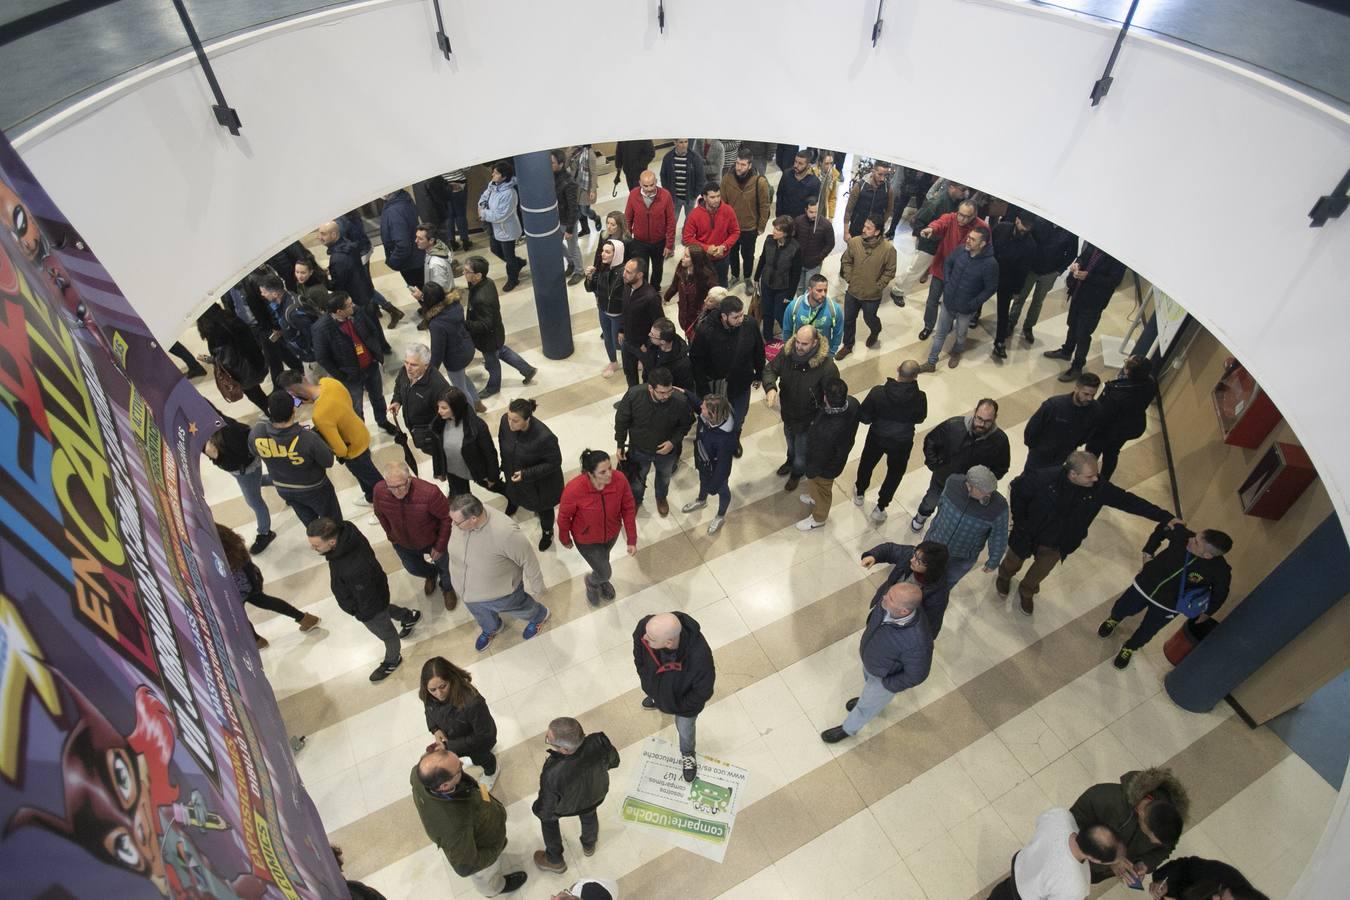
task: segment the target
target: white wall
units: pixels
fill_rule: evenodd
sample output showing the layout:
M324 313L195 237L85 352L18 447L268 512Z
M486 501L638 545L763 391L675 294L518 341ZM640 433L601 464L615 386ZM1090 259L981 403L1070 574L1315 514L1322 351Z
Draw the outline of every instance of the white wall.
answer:
M942 172L1035 209L1108 249L1183 303L1255 372L1305 442L1346 523L1350 472L1345 416L1324 395L1344 380L1350 274L1350 219L1309 230L1305 213L1341 176L1350 157L1350 118L1249 73L1147 37L1127 40L1110 96L1095 110L1086 99L1115 39L1110 27L998 0L940 0L888 5L881 46L869 46L874 2L686 0L670 5L666 35L657 34L652 2L465 0L443 5L455 57L447 64L434 46L431 6L419 0L374 0L337 13L319 14L221 44L211 55L221 84L244 124L238 139L214 124L206 82L190 59L156 67L15 141L24 157L160 336L169 340L210 293L294 236L380 192L458 165L567 143L683 133L789 141L857 150ZM786 78L771 60L793 60Z

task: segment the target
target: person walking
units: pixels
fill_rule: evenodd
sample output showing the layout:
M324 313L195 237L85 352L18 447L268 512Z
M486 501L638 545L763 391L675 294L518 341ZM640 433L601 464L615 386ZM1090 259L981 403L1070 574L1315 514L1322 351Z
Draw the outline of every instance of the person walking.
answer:
M675 323L663 316L652 323L640 360L645 379L658 369L664 368L671 373L673 387L683 393L690 404L696 404L696 391L688 345L678 333Z
M389 268L398 272L409 287L422 288L424 280L424 251L417 248L415 238L418 219L416 208L407 190L400 189L385 196L380 221L380 237L385 253L385 261Z
M609 771L620 765L620 756L604 732L586 733L578 720L570 717L559 717L551 721L545 733L545 742L549 748L540 776L538 793L530 811L540 820L544 849L535 851L532 861L542 870L560 874L567 871L559 819L574 816L580 820L582 849L585 856L593 856L598 841L599 823L597 809L605 800L609 787Z
M855 440L859 424L859 403L849 393L847 384L838 376L824 380L822 387L822 401L807 432L805 477L808 483L808 491L799 498L810 508L811 514L797 523L797 530L808 531L825 526L832 504L834 480L842 474Z
M738 439L747 417L752 389L761 383L765 367L765 350L761 332L758 328L745 326L744 304L738 296L726 295L719 300L716 310L705 315L696 325L695 336L690 348L690 359L695 381L696 396L704 397L711 393L723 394L730 401Z
M327 560L330 577L330 587L339 608L355 618L385 644L384 661L368 676L371 682L382 681L395 671L402 662L400 639L409 636L422 617L421 611L407 609L391 603L387 576L367 539L352 523L321 516L307 524L306 532L311 548Z
M622 315L618 338L625 377L630 388L640 383L639 365L647 344L649 333L654 322L663 317L662 303L659 291L646 281L642 264L638 260L629 259L624 262L622 273L624 286L622 296Z
M249 431L249 445L254 456L262 461L278 494L292 509L303 524L307 525L322 516L341 520L342 514L334 488L325 471L334 464L334 454L319 434L298 424L296 420L296 407L291 395L284 391L276 391L268 398L268 421L255 423Z
M523 226L518 215L519 202L514 167L510 161L499 161L492 166L490 181L480 197L478 207L480 220L491 225L489 243L491 252L505 263L507 278L502 288L502 292L509 292L518 286L520 273L528 263L516 255L515 242L523 233Z
M384 357L383 338L370 323L368 317L357 315L356 305L350 295L342 292L334 292L329 295L328 314L317 322L312 333L315 356L320 366L345 387L351 396L353 408L357 416L364 419L364 396L368 394L376 423L390 435L397 431L388 419L381 369Z
M877 563L889 564L891 568L886 579L875 593L873 602L878 602L893 585L903 582L918 585L922 594L921 605L930 635L935 641L942 628L950 594L946 576L950 554L944 545L932 540L925 540L916 545L905 545L887 542L878 545L864 552L861 558L862 568L871 570Z
M976 228L984 228L987 236L988 224L977 216L975 203L963 201L958 206L956 211L939 217L920 231L919 236L924 239L937 238L928 272L920 280L920 284L931 279L924 312L923 327L919 334L919 341L930 337L938 321L941 300L945 285L945 266L947 258L954 252L965 245L970 231Z
M577 234L578 206L578 195L577 184L568 169L566 150L555 149L550 152L550 163L552 167L559 225L563 241L563 250L567 263L568 286L573 285L582 280L583 261Z
M598 253L598 262L585 270L585 288L596 297L602 339L610 362L601 373L604 378L612 377L619 368L618 356L619 336L622 326L624 281L623 276L625 244L622 240L611 238L602 243Z
M1010 309L1013 297L1020 291L1030 275L1038 257L1035 235L1036 216L1020 209L1010 220L1006 219L994 227L990 235L999 273L997 293L997 318L993 351L994 359L1007 359L1006 343L1011 337Z
M372 247L359 214L355 211L339 220L324 222L317 230L320 241L328 250L328 285L332 293L342 293L352 297L358 317L369 327L375 338L374 344L382 354L388 350L379 316L380 309L386 309L390 315L390 327L394 327L404 315L374 288L368 265Z
M1071 393L1046 399L1028 421L1024 429L1024 439L1028 448L1028 453L1024 473L1062 463L1070 453L1085 443L1095 428L1100 412L1095 396L1102 381L1096 374L1088 372L1080 375Z
M1062 808L1055 808L1038 815L1031 842L1013 856L1009 876L993 888L987 900L1032 900L1086 900L1090 893L1089 866L1114 860L1119 848L1119 840L1112 829L1101 824L1081 828L1070 812Z
M979 401L970 415L951 417L930 431L923 441L924 463L932 473L927 489L910 524L911 530L916 534L922 531L928 518L936 508L942 491L950 474L967 472L973 465L983 465L989 468L997 478L1003 478L1010 466L1010 449L1007 436L997 425L998 403L989 397Z
M592 571L584 577L587 601L593 606L615 599L616 593L611 581L610 555L622 527L626 537L626 551L629 556L635 555L637 545L636 506L630 486L624 474L615 469L609 455L602 451L586 449L580 456L581 472L567 483L563 490L558 508L557 527L558 540L563 547L570 549L574 545Z
M716 676L714 656L698 621L686 613L676 611L645 616L640 619L633 633L633 657L644 698L641 704L642 708L674 716L681 757L682 774L685 782L693 782L697 775L696 738L697 719L714 692Z
M1036 256L1031 268L1031 272L1013 300L1009 313L1008 336L1016 329L1024 306L1029 296L1031 300L1021 327L1022 340L1027 344L1034 343L1034 327L1037 323L1045 297L1078 255L1078 237L1043 217L1038 217L1033 229L1036 246Z
M505 874L506 810L502 803L464 771L461 759L453 751L437 749L425 753L411 771L410 784L414 805L426 835L443 853L450 866L459 877L468 878L481 896L490 897L517 891L529 878L524 870L511 871Z
M241 598L242 602L286 616L296 622L301 632L309 632L321 622L318 616L303 612L284 600L267 594L264 589L264 579L242 539L235 531L217 523L216 528L224 553L225 562ZM251 622L250 627L258 649L268 647L268 641L257 633Z
M938 502L936 514L928 530L928 539L946 546L948 553L946 577L949 592L974 566L981 550L987 547L987 557L982 571L989 574L996 570L1006 550L1009 521L1008 501L997 491L997 479L986 465L974 465L965 473L954 473L947 478Z
M851 185L844 215L847 237L851 239L862 235L865 220L870 218L874 221L878 235L885 228L886 222L892 217L894 198L889 187L890 166L879 160L874 162L866 176Z
M874 597L871 603L860 642L859 654L862 662L864 685L860 695L848 700L845 705L848 714L843 723L825 730L820 736L825 743L836 743L857 734L863 727L884 710L899 692L916 687L926 680L931 669L933 642L922 608L922 592L918 584L906 582L893 584L879 599Z
M813 326L803 326L795 334L792 344L786 346L762 371L766 407L780 409L787 448L787 458L777 471L778 476L787 476L785 491L792 492L796 489L807 468L807 433L821 403L823 384L829 379L838 377L838 368L829 355L828 346Z
M939 315L928 358L921 370L930 373L934 371L948 334L954 331L955 337L948 361L948 368L957 368L961 359L970 322L978 315L980 307L997 289L999 273L998 265L989 246L989 231L978 226L969 230L964 244L948 255L944 263Z
M806 200L804 212L794 220L794 234L801 249L802 261L802 272L795 290L798 295L807 290L811 279L819 274L824 261L833 251L836 241L833 223L818 216L820 207L816 198Z
M529 386L539 371L507 345L498 292L494 282L488 276L488 261L480 256L471 256L466 261L464 275L469 291L465 324L474 347L483 354L483 361L488 374L488 380L484 390L478 393L480 399L490 397L498 393L501 385L501 363L505 363L521 374L523 384ZM574 278L581 281L580 258L578 250L578 268Z
M423 704L426 727L440 748L452 752L462 759L467 758L483 769L482 783L489 791L493 788L499 773L498 761L492 750L497 741L497 726L485 698L473 685L471 673L440 656L434 656L424 662L420 675L418 695Z
M719 285L731 287L728 276L731 259L734 255L740 232L739 220L731 206L723 202L721 183L710 175L710 181L705 185L700 199L694 210L687 214L682 234L682 241L686 247L698 246L706 252L717 275ZM753 260L753 248L750 252Z
M681 214L686 219L697 203L700 191L707 180L704 158L690 147L690 141L686 138L675 138L673 144L673 149L664 156L660 168L660 183L671 194L676 210L676 228L680 225L679 218Z
M396 461L385 465L383 479L376 487L374 494L374 514L407 573L424 579L424 594L430 597L439 585L446 610L455 610L458 601L451 583L446 553L451 527L447 497L431 482L414 477L404 462Z
M266 336L266 342L274 345L279 342L300 366L307 380L313 383L317 382L318 369L312 343L312 330L323 312L321 308L314 307L289 291L284 280L275 273L270 273L259 280L258 287L259 296L265 305L268 315L276 325L275 329ZM279 384L274 376L273 385Z
M869 216L863 222L858 236L850 238L841 259L840 276L847 285L845 296L845 326L841 349L835 355L836 360L841 360L851 354L855 341L857 319L860 311L870 331L865 346L872 348L877 346L882 327L878 312L882 294L895 276L898 261L894 247L881 233L882 222Z
M1158 388L1152 374L1152 363L1146 356L1134 355L1127 358L1119 376L1107 382L1098 401L1099 412L1085 449L1099 457L1102 477L1109 480L1116 469L1120 452L1126 442L1142 436L1147 428L1147 410L1157 396Z
M699 476L699 489L697 498L682 507L682 513L689 514L705 507L709 496L715 494L718 498L717 512L706 530L709 535L715 535L724 523L731 499L729 479L735 453L737 429L729 401L722 395L712 394L705 397L700 405L695 443L695 467Z
M461 295L458 289L445 293L438 284L427 284L423 291L424 316L429 325L431 357L430 364L433 371L444 367L448 381L466 395L478 412L485 412L486 408L466 371L476 354L476 347L470 334Z
M500 491L500 467L497 453L488 427L470 406L466 396L456 388L451 387L437 401L437 417L431 426L433 438L432 445L433 474L439 479L447 481L448 494L451 499L459 495L471 493L471 482L492 491Z
M753 168L751 152L743 147L738 150L734 167L721 180L721 197L736 215L739 234L735 249L729 258L731 280L727 285L730 289L741 277L744 269L744 279L748 286L752 279L751 271L755 261L755 250L758 237L764 230L770 219L770 204L767 178Z
M413 445L429 456L434 456L435 435L432 427L437 418L437 403L451 387L441 374L430 367L431 349L426 343L414 343L407 346L403 365L398 373L388 407L388 413L396 420L401 411Z
M968 190L957 182L948 182L944 188L939 190L930 198L923 201L912 220L911 227L915 242L915 254L907 271L896 283L891 292L892 301L902 308L905 304L905 295L919 284L926 282L930 276L933 257L940 243L940 238L933 235L923 236L922 231L934 221L946 214L956 212L960 203L965 199Z
M632 460L637 466L636 480L632 486L635 504L640 507L644 498L648 472L655 468L655 489L658 513L664 518L669 512L667 497L671 478L678 463L682 442L694 421L689 403L682 398L673 401L674 387L670 370L656 369L648 374L647 384L632 386L619 402L615 417L615 436L619 461Z
M383 478L372 459L370 451L370 434L363 420L356 416L348 391L336 378L322 377L317 385L308 383L297 373L285 372L278 376L280 388L302 403L313 403L312 425L333 452L335 459L348 468L359 484L365 502L357 501L359 505L370 506L375 488Z
M1182 523L1173 514L1100 478L1096 458L1086 451L1073 451L1062 466L1055 466L1024 473L1012 482L1010 504L1012 524L1007 550L998 571L995 587L1000 598L1007 598L1012 579L1028 558L1034 562L1019 585L1020 607L1024 614L1033 615L1035 597L1044 578L1061 562L1080 546L1101 508L1107 506L1169 526Z
M448 547L452 583L481 629L474 648L482 653L503 627L501 615L506 614L525 622L523 640L533 639L551 612L535 598L544 592L544 584L537 557L516 524L503 514L487 510L473 494L461 494L450 500L450 514L454 526Z
M802 260L800 248L793 235L793 220L787 216L780 216L774 220L770 238L766 240L754 274L756 292L760 295L762 323L766 345L774 339L774 327L783 321L787 305L800 278ZM784 330L784 340L791 332Z
M239 386L244 396L266 414L267 408L267 394L261 389L261 383L269 375L261 348L250 329L233 313L212 304L197 318L197 332L207 347L207 354L197 356L199 362L222 371Z
M650 140L617 141L614 158L615 171L614 184L617 188L622 173L628 190L632 191L638 187L640 174L645 171L655 157L654 143Z
M451 248L439 237L435 226L419 225L415 232L415 245L424 255L422 284L437 283L447 293L455 288L455 275L460 266L453 258ZM410 286L410 294L420 303L422 298L420 286Z
M794 335L802 326L813 325L828 345L831 355L837 354L841 346L845 327L844 317L839 305L828 297L828 280L822 275L814 274L808 281L804 292L787 304L782 314L782 336Z
M584 236L590 234L590 223L594 222L597 233L601 230L601 219L592 209L597 200L597 191L596 154L590 144L572 146L569 150L568 159L568 169L577 187L577 203L580 222L579 234Z
M860 423L869 425L857 472L853 495L854 506L862 507L874 469L884 456L886 460L886 471L880 487L877 503L870 515L871 520L879 524L887 520L887 510L906 471L913 444L915 427L926 419L928 408L926 393L916 383L921 368L916 360L906 360L898 367L896 376L870 389L860 407Z
M656 173L644 170L639 177L639 186L631 190L626 202L624 217L633 241L634 258L642 263L644 277L658 292L661 285L664 260L673 255L675 236L676 211L674 201L669 191L657 184Z
M1092 341L1092 336L1110 300L1123 280L1127 270L1123 263L1089 243L1084 243L1082 252L1070 266L1068 272L1069 313L1065 340L1061 347L1042 353L1045 358L1070 361L1069 368L1058 377L1061 382L1073 382L1082 373Z
M502 477L501 490L507 499L506 516L514 516L520 507L536 514L541 526L541 535L537 550L545 551L553 544L555 509L561 498L564 482L559 443L553 432L534 416L538 404L532 399L518 398L511 402L499 425L498 434Z
M1116 601L1107 617L1098 628L1098 637L1109 638L1124 619L1143 612L1143 619L1115 657L1113 664L1117 669L1126 669L1133 654L1149 642L1154 635L1178 615L1200 623L1208 621L1225 603L1231 586L1231 568L1224 557L1232 548L1232 537L1221 531L1208 528L1197 533L1178 525L1169 528L1157 527L1143 548L1145 563L1130 586ZM1168 545L1160 551L1159 547L1165 540Z
M271 513L260 491L264 485L271 486L270 475L264 472L261 460L252 453L249 437L250 428L220 413L223 425L208 438L202 450L216 467L230 474L234 479L246 504L255 515L256 535L248 550L252 556L261 553L276 539L276 533L271 530Z
M687 338L692 338L695 324L702 310L708 293L719 281L705 250L697 246L687 246L678 261L672 281L663 294L663 302L667 303L676 296L679 326Z
M821 189L821 179L810 170L810 152L806 150L797 150L793 157L790 170L783 172L779 182L776 197L776 210L779 217L786 216L794 219L804 214L808 203L818 200Z

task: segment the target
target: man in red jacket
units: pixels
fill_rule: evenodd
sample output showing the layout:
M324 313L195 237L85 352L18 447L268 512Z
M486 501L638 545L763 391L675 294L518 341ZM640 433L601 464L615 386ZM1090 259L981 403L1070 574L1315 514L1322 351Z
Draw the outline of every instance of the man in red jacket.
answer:
M447 497L437 486L413 476L404 461L395 461L384 468L385 479L375 486L373 501L374 513L407 572L425 578L424 593L429 597L439 582L446 610L454 610L458 601L450 580L446 550L452 526Z
M928 272L920 279L920 283L932 277L924 315L924 326L919 335L919 340L925 340L930 336L936 324L944 285L943 278L943 266L948 256L959 247L963 246L971 230L977 227L988 229L985 220L978 218L975 206L968 201L962 201L954 213L945 213L919 232L922 238L938 237L939 241Z
M718 284L726 287L729 268L730 255L740 235L739 223L734 211L722 202L720 183L711 180L705 187L700 201L696 207L687 214L682 239L685 246L699 246L708 253L718 277Z
M664 259L673 255L676 215L673 197L667 189L658 186L656 174L648 169L639 176L639 186L630 192L625 209L625 217L632 239L629 246L633 248L635 257L644 261L649 283L660 290Z

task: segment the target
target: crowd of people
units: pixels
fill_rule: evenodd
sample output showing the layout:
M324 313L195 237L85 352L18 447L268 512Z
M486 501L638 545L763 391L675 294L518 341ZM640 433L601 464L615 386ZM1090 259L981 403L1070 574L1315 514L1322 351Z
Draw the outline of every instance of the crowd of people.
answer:
M360 486L354 505L367 508L407 571L450 611L463 602L477 626L481 653L513 618L529 641L550 621L538 553L576 551L586 563L585 597L594 608L616 600L610 559L621 534L631 557L652 476L655 516L670 517L672 481L686 452L698 476L697 495L679 508L689 515L718 500L706 533L717 536L731 511L733 466L772 467L747 456L741 440L754 390L781 421L785 456L775 472L805 508L798 531L823 529L861 429L867 426L854 482L842 491L861 508L884 462L870 521L884 524L919 434L929 481L908 527L914 543L882 542L860 556L863 568L889 567L865 614L860 642L861 689L821 739L831 744L857 736L898 694L925 682L953 589L979 563L1004 600L1018 577L1016 609L1031 617L1042 581L1083 543L1103 506L1154 521L1141 569L1097 630L1107 640L1131 617L1144 614L1113 660L1117 669L1178 615L1204 623L1228 598L1230 537L1215 529L1190 530L1174 513L1110 482L1124 444L1142 435L1157 391L1149 358L1133 356L1108 380L1085 369L1093 332L1126 270L1117 260L1047 220L944 178L872 160L845 186L833 151L778 146L776 186L766 177L771 144L679 138L657 165L652 141L620 142L614 166L630 187L622 209L597 215L597 155L589 144L552 152L567 278L594 296L608 379L622 370L628 386L614 406L614 450L586 448L569 479L558 440L530 398L514 398L492 428L484 401L501 391L504 362L529 386L540 371L509 347L496 285L484 256L469 256L465 171L447 173L420 187L439 204L435 216L420 215L407 190L387 195L379 227L387 266L406 283L420 335L390 343L405 314L376 288L369 267L373 247L355 212L318 227L327 265L297 242L260 266L197 319L205 355L174 349L197 376L208 363L227 402L248 398L263 414L252 426L226 417L205 453L235 480L257 523L252 545L221 527L227 561L244 602L291 617L304 632L319 620L268 594L254 560L276 537L261 488L269 485L303 524L311 548L327 562L335 602L385 645L372 683L395 672L423 612L393 604L388 574L340 502L328 470L342 463ZM1260 897L1235 870L1213 861L1170 858L1187 816L1186 792L1169 771L1152 769L1089 788L1072 808L1046 811L993 897L1086 897L1089 882L1116 876L1133 886L1151 872L1154 898ZM423 661L419 692L434 743L413 769L410 787L422 824L456 871L486 896L517 890L527 874L505 862L505 806L491 793L499 770L494 717L465 669L439 655ZM992 359L1006 360L1017 328L1029 346L1049 291L1067 273L1069 312L1064 343L1043 355L1066 362L1071 392L1046 399L1025 426L1026 466L1003 493L1012 453L994 398L933 424L921 378L934 376L950 335L947 367L958 366L987 300L996 298ZM631 643L645 708L674 717L684 780L697 778L696 721L715 691L716 659L696 618L679 610L640 618ZM600 805L620 756L606 736L565 715L550 722L536 814L544 847L532 859L541 871L566 872L559 819L579 818L583 853L595 852ZM838 364L855 353L859 314L868 328L865 349L881 344L883 301L902 306L926 284L919 340L932 339L926 360L906 359L884 383L850 386ZM510 292L521 280L519 199L511 162L496 162L477 208ZM404 458L375 466L365 400L375 423L401 446ZM560 896L617 897L614 883L585 879ZM902 273L893 241L902 227L914 235L914 262ZM839 249L839 284L831 286L821 264ZM390 390L383 371L397 344L403 356ZM537 543L515 521L522 510L539 520ZM847 194L839 242L832 222L841 185ZM488 376L480 389L467 372L479 352ZM589 265L577 239L598 232ZM437 481L419 477L419 454Z

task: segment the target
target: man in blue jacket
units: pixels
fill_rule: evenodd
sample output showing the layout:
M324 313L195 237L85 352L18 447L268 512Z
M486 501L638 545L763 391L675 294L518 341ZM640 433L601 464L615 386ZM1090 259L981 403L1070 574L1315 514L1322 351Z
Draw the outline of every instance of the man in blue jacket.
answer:
M835 743L855 734L884 709L898 692L920 685L929 676L934 646L922 609L922 593L919 585L909 582L894 584L880 599L874 598L860 642L860 654L864 671L864 687L860 697L851 698L845 705L848 715L842 725L825 730L820 736L826 743Z
M964 246L958 248L948 256L943 265L943 291L936 330L931 343L929 358L922 368L923 372L933 372L949 331L955 330L955 339L948 363L949 368L955 368L959 364L971 318L997 289L999 269L990 247L990 233L986 227L977 226L968 233Z
M419 288L423 286L425 253L416 246L416 232L419 222L415 205L406 190L400 189L386 196L380 222L380 234L385 253L385 261L389 268L399 272L408 286Z
M377 342L377 333L368 320L357 315L354 300L347 293L335 292L329 295L328 314L315 324L311 333L315 357L320 366L343 384L352 396L353 407L358 417L364 418L363 395L368 393L377 424L390 435L396 434L397 430L387 417L387 407L383 392L381 366L385 352Z

